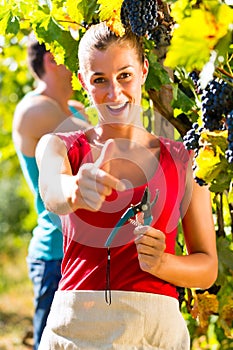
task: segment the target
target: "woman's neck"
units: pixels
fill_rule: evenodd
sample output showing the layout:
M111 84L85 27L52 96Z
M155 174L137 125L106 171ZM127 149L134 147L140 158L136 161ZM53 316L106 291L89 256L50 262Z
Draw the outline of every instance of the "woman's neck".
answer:
M138 126L127 124L114 123L108 124L104 124L102 123L97 125L95 129L96 133L96 137L97 141L101 142L105 142L107 140L111 138L114 139L122 139L133 140L137 137L138 133L142 133L146 132L145 128L141 125L136 125Z

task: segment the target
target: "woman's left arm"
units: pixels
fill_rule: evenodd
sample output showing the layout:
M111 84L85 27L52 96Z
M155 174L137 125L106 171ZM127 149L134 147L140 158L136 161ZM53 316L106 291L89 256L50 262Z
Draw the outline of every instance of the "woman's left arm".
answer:
M144 226L136 228L137 237L135 241L137 247L139 262L142 269L168 282L178 286L190 288L199 288L206 289L210 287L216 279L218 270L218 263L216 247L216 236L213 219L210 195L208 188L200 186L193 181L193 187L190 202L182 221L183 228L188 254L184 256L176 256L165 252L165 236L162 232L151 227Z

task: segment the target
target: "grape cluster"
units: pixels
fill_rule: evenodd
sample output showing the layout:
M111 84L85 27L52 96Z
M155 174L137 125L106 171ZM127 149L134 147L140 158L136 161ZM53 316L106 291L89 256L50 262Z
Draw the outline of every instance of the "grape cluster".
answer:
M184 145L186 149L191 150L195 150L193 151L198 152L199 148L199 142L201 131L204 129L201 127L199 127L198 123L193 123L192 128L184 135L183 140Z
M200 149L199 138L200 140L201 132L203 131L203 127L201 127L197 124L199 123L193 123L192 127L186 134L183 138L183 142L186 149L195 151L194 152L194 156L197 157L199 149ZM198 184L201 186L206 186L207 184L204 180L196 176L194 178L197 184ZM194 172L196 168L197 167L195 163L194 163L193 168Z
M163 2L158 2L158 10L157 21L157 25L153 30L149 32L148 37L149 40L153 40L155 44L155 48L161 49L159 48L163 47L165 48L170 45L172 36L172 32L175 23L173 18L171 17L169 12L166 10L166 6ZM166 55L166 50L165 53Z
M226 123L228 131L228 147L225 153L226 157L226 158L230 164L233 164L233 110L229 112L226 117Z
M225 125L223 119L224 115L226 116L229 111L233 109L233 90L227 82L215 78L208 83L202 94L202 115L203 123L205 128L211 131L218 130L223 130Z
M199 76L198 72L194 70L195 71L190 72L189 75L189 76L193 83L195 91L197 94L201 94L202 93L202 89L201 89Z
M121 11L121 20L122 24L126 27L130 26L133 33L139 36L143 36L149 33L156 27L157 23L157 11L158 7L157 4L157 0L124 0L122 4Z
M149 35L149 39L154 41L157 47L162 46L167 46L170 44L171 38L171 31L169 27L163 24L159 24Z

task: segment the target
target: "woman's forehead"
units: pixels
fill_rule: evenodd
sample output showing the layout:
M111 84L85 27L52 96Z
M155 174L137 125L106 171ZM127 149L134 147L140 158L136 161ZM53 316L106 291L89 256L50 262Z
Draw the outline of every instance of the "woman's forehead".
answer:
M86 63L86 68L94 68L95 66L95 71L98 66L102 66L107 68L109 66L114 66L115 68L120 67L125 67L130 65L133 66L139 63L138 57L136 53L136 50L128 45L123 45L112 44L108 48L104 50L92 49L89 54L83 62Z

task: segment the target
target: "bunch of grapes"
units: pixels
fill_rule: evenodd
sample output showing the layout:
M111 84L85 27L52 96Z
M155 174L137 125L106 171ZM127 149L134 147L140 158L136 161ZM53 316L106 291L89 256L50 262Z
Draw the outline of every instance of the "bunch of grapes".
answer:
M186 149L190 150L194 150L196 154L198 152L200 145L199 147L199 142L201 131L204 129L201 127L199 127L198 123L193 123L192 127L186 134L183 138L183 142Z
M170 45L171 40L172 36L172 32L175 23L173 18L171 17L169 8L168 7L163 1L159 0L158 0L157 23L157 25L153 30L148 33L148 39L153 40L156 48L166 47Z
M124 0L122 4L121 11L121 20L124 26L128 27L130 24L132 32L139 36L143 36L151 31L156 27L157 23L157 11L158 7L157 4L157 0Z
M202 92L202 90L200 84L200 80L198 72L194 70L195 71L193 71L189 73L189 77L190 77L193 83L195 90L197 94L201 94Z
M228 131L228 139L227 137L228 143L228 147L225 153L226 157L226 158L230 164L233 164L233 110L232 110L227 114L226 119L226 123Z
M199 149L200 149L199 138L200 140L201 132L203 131L203 127L201 127L197 124L199 123L193 123L192 127L186 134L183 138L183 142L186 149L195 151L194 152L194 156L197 157ZM195 181L201 186L206 186L207 184L204 180L196 176L194 177ZM195 172L196 167L195 163L194 162L193 169Z
M229 111L233 109L233 90L227 82L215 78L208 83L202 94L202 115L203 123L205 128L211 131L218 130L223 130L225 126L224 122L223 117L226 116Z

